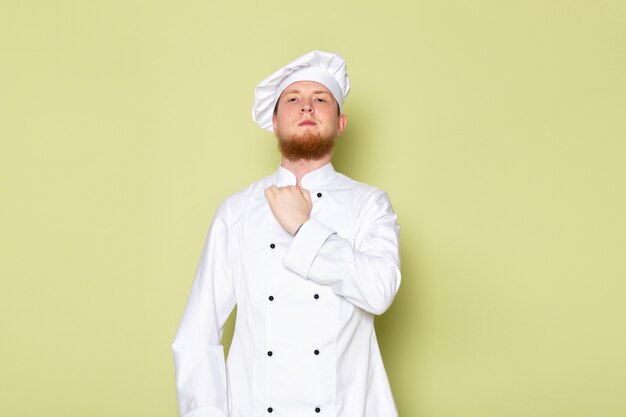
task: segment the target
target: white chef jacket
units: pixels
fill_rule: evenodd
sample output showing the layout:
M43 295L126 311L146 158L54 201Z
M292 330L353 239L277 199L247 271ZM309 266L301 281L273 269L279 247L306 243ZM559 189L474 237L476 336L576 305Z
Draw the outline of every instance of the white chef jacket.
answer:
M293 237L280 226L271 211L263 191L271 185L296 185L295 175L282 166L273 174L226 199L216 213L206 240L186 309L173 344L179 410L181 417L396 417L397 413L374 331L374 315L383 313L390 305L400 285L398 242L399 230L390 201L385 192L337 173L330 163L302 177L301 185L310 192L313 204L310 218ZM238 307L234 335L226 363L221 342L223 326L236 303Z

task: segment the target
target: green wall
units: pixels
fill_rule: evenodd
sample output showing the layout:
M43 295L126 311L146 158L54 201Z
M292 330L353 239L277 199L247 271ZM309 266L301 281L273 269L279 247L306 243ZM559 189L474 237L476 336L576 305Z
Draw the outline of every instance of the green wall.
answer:
M272 135L258 128L250 118L254 85L277 67L313 49L338 51L347 58L353 89L346 102L349 125L338 145L334 167L347 175L387 190L400 217L403 283L393 307L376 321L381 347L399 410L402 417L621 417L626 415L626 215L626 4L622 1L385 1L252 2L194 1L2 1L0 10L0 414L4 416L172 417L177 414L171 344L183 311L205 234L218 203L230 194L276 169L279 159Z

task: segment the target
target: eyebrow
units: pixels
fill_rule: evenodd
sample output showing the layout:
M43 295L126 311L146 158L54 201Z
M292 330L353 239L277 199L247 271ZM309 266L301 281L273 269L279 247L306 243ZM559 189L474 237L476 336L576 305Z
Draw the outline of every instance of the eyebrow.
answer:
M302 91L294 89L290 89L283 92L283 94L298 93L299 93ZM314 94L326 94L330 95L331 93L321 90L311 92Z

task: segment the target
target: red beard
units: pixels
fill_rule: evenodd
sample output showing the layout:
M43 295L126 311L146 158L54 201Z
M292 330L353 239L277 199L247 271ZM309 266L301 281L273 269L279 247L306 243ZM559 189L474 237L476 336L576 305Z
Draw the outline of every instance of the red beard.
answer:
M277 134L278 140L278 147L283 157L289 160L295 161L303 159L306 160L318 160L325 156L330 155L334 146L336 135L331 135L324 137L317 133L307 131L301 135L293 135L285 137Z

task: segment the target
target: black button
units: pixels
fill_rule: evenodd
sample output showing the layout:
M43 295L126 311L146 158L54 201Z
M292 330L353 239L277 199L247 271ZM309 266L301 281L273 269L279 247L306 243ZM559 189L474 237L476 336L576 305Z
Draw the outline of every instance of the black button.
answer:
M271 357L273 354L273 352L272 351L268 351L267 354L267 355Z
M321 411L322 410L318 407L316 407L315 410L316 413L320 413Z
M267 409L268 413L272 413L273 412L273 408L271 407L270 407Z
M319 355L320 351L319 353L319 350L315 349L317 350L314 350L314 354L317 355Z
M317 195L318 198L321 198L322 197L322 193L320 192L318 192Z
M270 246L271 249L273 249L277 246L273 243L271 243Z
M271 295L267 298L269 298L269 301L273 301L274 299L275 298Z
M319 294L315 294L314 297L314 299L319 299Z

